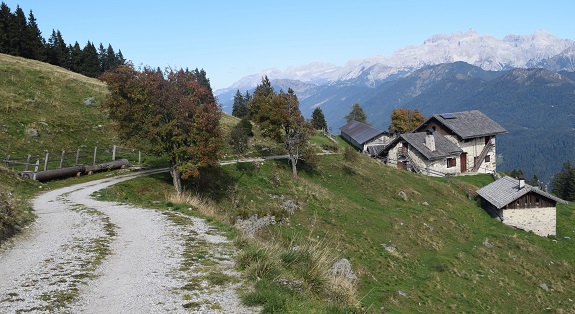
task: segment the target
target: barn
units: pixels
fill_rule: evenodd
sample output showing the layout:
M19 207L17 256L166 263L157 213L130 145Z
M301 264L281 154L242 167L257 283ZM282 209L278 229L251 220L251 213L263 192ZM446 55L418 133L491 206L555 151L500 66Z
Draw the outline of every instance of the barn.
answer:
M526 184L523 178L516 179L506 176L476 191L482 200L483 207L495 216L500 218L503 223L527 231L531 231L540 236L556 235L556 203L566 204L567 202L561 199L528 184Z

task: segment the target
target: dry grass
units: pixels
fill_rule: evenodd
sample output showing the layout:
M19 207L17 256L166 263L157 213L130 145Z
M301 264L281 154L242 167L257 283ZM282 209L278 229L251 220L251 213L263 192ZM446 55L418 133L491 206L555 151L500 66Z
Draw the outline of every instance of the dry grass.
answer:
M229 223L230 217L225 215L208 199L197 194L193 194L189 192L179 193L175 192L171 192L166 195L166 201L171 202L177 204L184 204L188 205L196 210L196 211L205 216L214 218L220 221L224 221Z

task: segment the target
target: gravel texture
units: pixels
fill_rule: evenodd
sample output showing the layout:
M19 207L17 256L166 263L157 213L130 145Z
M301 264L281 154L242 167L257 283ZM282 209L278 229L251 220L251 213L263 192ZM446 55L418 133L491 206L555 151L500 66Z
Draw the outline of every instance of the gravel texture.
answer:
M234 247L204 220L193 217L181 216L173 212L163 212L115 203L97 201L91 198L91 194L110 185L155 171L148 171L117 176L50 191L37 197L34 202L34 208L38 218L32 226L0 248L0 313L28 312L33 313L207 313L253 313L259 309L242 307L236 292L241 285L240 275L233 270Z

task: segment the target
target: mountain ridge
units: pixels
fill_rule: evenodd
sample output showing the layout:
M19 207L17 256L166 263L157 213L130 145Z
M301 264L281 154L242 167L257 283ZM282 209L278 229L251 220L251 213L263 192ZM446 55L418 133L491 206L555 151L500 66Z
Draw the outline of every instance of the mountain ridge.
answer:
M479 67L485 70L499 71L514 68L544 67L557 71L564 70L575 71L575 41L568 39L559 38L541 29L529 35L507 35L503 38L480 34L472 29L465 32L457 32L449 34L436 34L431 36L419 45L411 45L399 49L389 56L374 55L367 58L350 60L343 66L338 66L328 63L317 62L304 65L290 67L284 70L273 68L264 70L257 74L247 76L239 80L228 88L216 90L216 95L227 96L220 98L223 102L227 101L228 94L237 90L248 90L255 87L266 74L271 80L278 79L291 79L320 85L356 79L361 76L365 77L363 84L372 85L393 75L406 75L425 66L462 61Z

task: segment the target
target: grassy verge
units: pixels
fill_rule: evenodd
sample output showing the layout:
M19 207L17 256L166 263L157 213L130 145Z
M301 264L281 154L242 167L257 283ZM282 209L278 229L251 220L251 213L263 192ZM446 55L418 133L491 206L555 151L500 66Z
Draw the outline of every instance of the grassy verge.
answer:
M341 155L322 156L319 166L312 172L301 171L298 179L291 179L288 162L280 160L256 164L231 165L204 175L201 179L188 182L188 192L205 200L209 199L215 213L205 213L231 225L241 218L272 215L275 223L256 232L254 238L236 241L241 249L237 264L255 283L255 291L245 295L245 303L262 305L269 311L297 312L308 309L318 312L388 311L410 313L419 311L430 312L540 312L549 309L566 312L575 310L570 291L575 291L575 249L572 242L575 237L575 208L573 204L558 206L557 237L545 238L506 226L493 219L476 204L472 191L492 180L487 176L434 179L386 167L375 161L364 157L353 163L345 162ZM300 248L310 247L321 256L324 248L329 248L329 256L323 267L342 257L349 260L358 278L356 294L358 303L332 300L333 292L314 288L314 279L301 275L314 264L309 254L293 250L294 246ZM169 178L157 176L119 184L109 192L119 199L128 201L126 194L131 193L151 205L167 204L166 193L170 193ZM284 204L296 204L294 208L286 208ZM292 262L301 258L302 262Z

